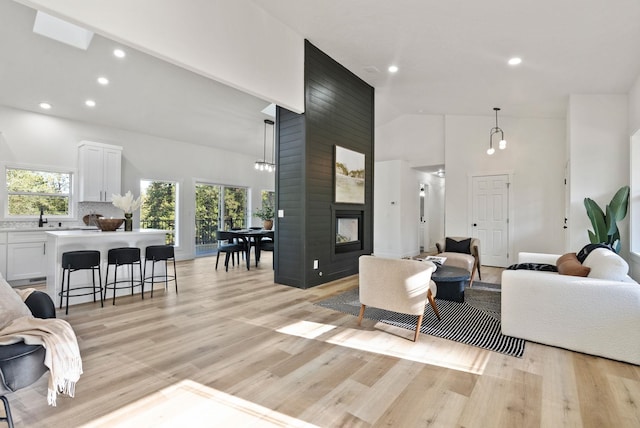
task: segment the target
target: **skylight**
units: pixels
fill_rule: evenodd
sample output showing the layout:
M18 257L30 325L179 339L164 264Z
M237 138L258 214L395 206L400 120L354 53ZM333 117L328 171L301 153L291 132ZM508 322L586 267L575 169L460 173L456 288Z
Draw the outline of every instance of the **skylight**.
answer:
M86 51L91 41L94 33L76 25L50 15L40 11L37 11L33 29L33 32L52 39Z

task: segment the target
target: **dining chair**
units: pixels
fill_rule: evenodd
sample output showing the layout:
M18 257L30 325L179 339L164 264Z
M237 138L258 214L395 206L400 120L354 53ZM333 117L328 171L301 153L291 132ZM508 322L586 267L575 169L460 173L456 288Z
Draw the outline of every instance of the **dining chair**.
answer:
M215 269L217 270L220 255L221 251L225 253L225 271L228 271L229 260L231 257L232 265L235 266L235 260L234 256L236 255L239 257L239 253L243 251L242 245L241 245L236 241L238 238L237 233L230 232L224 231L216 231L216 237L218 244L218 251L216 259L216 264ZM238 262L239 265L239 258Z

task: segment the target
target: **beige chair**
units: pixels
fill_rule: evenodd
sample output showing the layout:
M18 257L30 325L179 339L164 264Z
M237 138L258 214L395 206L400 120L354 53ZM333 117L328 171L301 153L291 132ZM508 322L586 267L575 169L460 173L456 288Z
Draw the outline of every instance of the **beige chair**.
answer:
M366 305L382 309L418 316L414 339L417 340L422 322L427 299L429 301L436 315L440 320L440 315L434 299L437 292L437 286L431 279L431 275L435 268L433 263L402 259L391 259L364 255L359 258L359 297L361 305L358 321L359 326L363 318Z
M437 256L446 257L445 265L450 266L459 267L469 271L471 276L470 281L470 286L472 285L476 271L477 269L479 279L481 280L480 266L480 242L478 238L460 237L447 237L435 243L438 251ZM446 244L447 238L454 241L459 242L465 240L470 239L470 244L468 249L465 247L466 252L460 252L460 248L446 248Z

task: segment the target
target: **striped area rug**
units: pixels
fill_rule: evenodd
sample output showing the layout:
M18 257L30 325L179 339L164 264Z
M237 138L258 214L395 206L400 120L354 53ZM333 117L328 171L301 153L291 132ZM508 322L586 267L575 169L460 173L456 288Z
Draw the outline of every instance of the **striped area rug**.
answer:
M421 332L427 334L479 347L511 356L521 358L524 352L525 340L506 336L501 333L500 314L489 309L485 310L479 308L477 304L459 303L440 299L436 299L442 320L438 320L429 304L426 305ZM410 330L415 330L417 317L393 312L367 306L363 317ZM353 315L358 316L360 305L358 294L358 289L353 289L341 294L316 303L317 305ZM484 292L494 294L493 298L500 300L500 293L493 291Z

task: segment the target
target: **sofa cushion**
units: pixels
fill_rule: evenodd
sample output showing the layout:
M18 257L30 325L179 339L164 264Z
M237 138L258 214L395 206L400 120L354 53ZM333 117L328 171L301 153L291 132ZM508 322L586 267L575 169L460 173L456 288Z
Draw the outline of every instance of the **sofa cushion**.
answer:
M566 253L558 258L556 262L557 269L559 274L564 275L579 276L584 277L588 276L590 272L590 268L581 264L576 255L576 253Z
M612 246L608 244L598 243L596 244L588 244L583 247L577 254L577 257L580 262L580 263L584 263L585 260L590 253L597 248L605 248L614 251Z
M31 312L15 290L7 283L0 274L0 329L4 328L4 327L15 319L24 316L32 316Z
M447 237L445 243L445 252L463 253L467 254L471 254L470 248L471 238L463 239L464 240L457 241Z
M627 262L614 252L605 248L596 248L588 255L584 262L584 266L588 266L591 270L588 276L594 278L618 281L625 281L629 268Z

